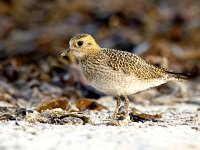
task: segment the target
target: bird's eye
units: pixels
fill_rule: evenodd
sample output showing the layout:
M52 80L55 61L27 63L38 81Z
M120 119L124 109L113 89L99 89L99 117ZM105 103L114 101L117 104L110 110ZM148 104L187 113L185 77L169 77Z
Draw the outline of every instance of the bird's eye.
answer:
M82 46L83 45L83 41L78 41L77 45L78 43L78 46Z

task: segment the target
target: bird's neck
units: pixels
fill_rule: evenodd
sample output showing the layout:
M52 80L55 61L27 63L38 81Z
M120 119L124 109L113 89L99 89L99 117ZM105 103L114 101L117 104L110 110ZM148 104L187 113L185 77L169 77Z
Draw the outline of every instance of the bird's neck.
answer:
M80 59L84 59L96 56L97 54L98 56L98 53L102 50L99 48L97 49L95 49L87 50L87 53L86 53L80 57Z

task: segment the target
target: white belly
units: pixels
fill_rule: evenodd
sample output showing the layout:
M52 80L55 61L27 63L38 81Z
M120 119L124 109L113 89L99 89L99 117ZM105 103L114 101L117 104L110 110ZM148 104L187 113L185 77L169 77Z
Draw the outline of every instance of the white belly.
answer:
M157 80L145 81L141 81L136 78L133 76L121 74L116 74L113 70L113 72L108 71L106 74L102 75L97 73L95 77L95 80L90 81L91 85L97 90L106 94L113 95L128 95L132 94L148 89L148 88L157 86L162 84L166 82L163 80Z

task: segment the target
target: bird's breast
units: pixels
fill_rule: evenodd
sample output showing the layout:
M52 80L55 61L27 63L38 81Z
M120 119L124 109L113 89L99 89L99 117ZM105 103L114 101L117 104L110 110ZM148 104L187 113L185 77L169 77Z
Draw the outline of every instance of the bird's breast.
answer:
M111 95L121 95L125 93L125 92L129 92L127 93L130 94L129 89L131 87L134 80L134 77L124 75L123 72L115 71L108 67L108 66L100 64L91 63L83 64L84 63L80 64L81 70L83 74L93 87L97 90L103 93Z

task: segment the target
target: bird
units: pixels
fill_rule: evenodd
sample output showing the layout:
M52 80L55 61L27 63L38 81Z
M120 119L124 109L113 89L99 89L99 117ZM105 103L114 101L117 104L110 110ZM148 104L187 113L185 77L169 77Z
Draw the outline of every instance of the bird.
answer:
M61 54L62 57L67 56L70 52L76 57L79 63L80 69L82 73L89 82L96 90L101 92L105 94L117 97L117 105L113 114L111 117L110 123L115 125L126 126L130 123L129 109L129 100L128 96L138 92L143 91L152 87L158 86L165 83L169 81L181 81L187 78L183 73L176 73L160 67L155 66L147 62L138 56L132 53L120 50L115 49L103 48L100 47L92 36L88 34L83 33L75 36L70 39L69 44L69 48ZM124 99L124 106L125 110L123 119L121 121L117 116L117 115L121 106L122 96Z

